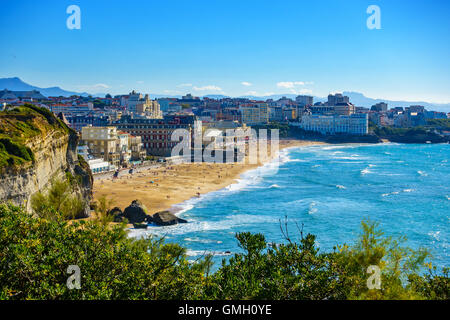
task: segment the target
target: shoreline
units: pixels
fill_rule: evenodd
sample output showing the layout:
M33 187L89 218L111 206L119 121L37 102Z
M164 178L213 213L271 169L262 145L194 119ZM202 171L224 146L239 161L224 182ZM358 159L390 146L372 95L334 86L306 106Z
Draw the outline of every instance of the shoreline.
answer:
M272 161L279 156L280 151L290 148L317 145L328 145L328 143L319 141L284 139L279 139L279 152L275 155L269 155L265 161L255 164L224 163L220 164L212 163L186 163L162 166L157 168L150 168L139 171L132 175L124 175L115 180L107 178L94 180L94 201L103 196L112 201L112 207L118 207L123 210L136 198L148 207L148 214L153 214L157 212L167 210L176 214L183 210L180 206L187 201L198 198L203 195L221 190L231 185L238 183L241 175L251 170L256 169Z

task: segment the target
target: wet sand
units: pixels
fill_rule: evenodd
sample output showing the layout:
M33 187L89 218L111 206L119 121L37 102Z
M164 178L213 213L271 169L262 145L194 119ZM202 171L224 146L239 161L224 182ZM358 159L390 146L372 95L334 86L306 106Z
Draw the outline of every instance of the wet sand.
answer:
M126 174L114 180L110 178L94 180L94 200L104 196L112 201L112 207L116 206L124 210L133 200L138 199L148 208L150 214L169 209L174 205L205 193L219 190L236 182L240 175L244 172L262 165L264 163L250 164L246 161L242 163L225 163L221 164L205 163L185 163L174 165L167 164L157 168L149 168L133 174ZM290 147L324 144L323 142L296 140L279 140L279 150ZM265 160L269 162L275 155Z

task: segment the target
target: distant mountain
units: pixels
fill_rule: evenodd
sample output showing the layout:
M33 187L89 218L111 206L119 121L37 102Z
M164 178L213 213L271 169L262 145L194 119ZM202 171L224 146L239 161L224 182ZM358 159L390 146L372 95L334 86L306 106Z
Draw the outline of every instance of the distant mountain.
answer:
M387 103L389 108L400 107L406 107L412 105L420 105L425 106L427 110L450 112L450 103L444 104L424 102L425 101L408 101L380 99L369 98L360 93L356 92L348 92L344 91L342 94L349 97L351 102L357 106L370 107L376 103L383 102Z
M77 95L88 96L88 93L83 93L75 92L64 90L58 87L40 88L26 83L16 76L12 78L0 78L0 90L6 89L14 91L28 91L35 90L39 91L42 95L47 96L63 96L68 97L72 95Z

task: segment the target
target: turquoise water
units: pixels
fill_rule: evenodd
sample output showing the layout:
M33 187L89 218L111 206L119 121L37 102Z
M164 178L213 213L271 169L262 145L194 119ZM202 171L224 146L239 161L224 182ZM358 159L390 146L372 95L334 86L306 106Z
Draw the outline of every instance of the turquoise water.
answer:
M151 234L165 237L167 242L176 242L188 248L188 255L194 260L206 252L215 254L214 259L217 268L222 259L231 253L240 252L234 237L236 232L246 231L263 233L269 241L279 243L284 241L279 222L287 216L290 233L294 239L298 234L296 225L304 225L304 233L315 233L320 250L329 251L337 244L352 243L360 231L360 220L367 218L379 222L386 235L396 236L405 235L409 246L416 248L423 246L431 249L434 265L450 267L449 246L450 185L450 145L418 145L378 144L374 145L349 145L315 146L285 149L280 154L278 169L275 162L243 174L239 182L224 189L181 204L179 215L190 223L166 227L151 226L146 230L131 230L133 237Z

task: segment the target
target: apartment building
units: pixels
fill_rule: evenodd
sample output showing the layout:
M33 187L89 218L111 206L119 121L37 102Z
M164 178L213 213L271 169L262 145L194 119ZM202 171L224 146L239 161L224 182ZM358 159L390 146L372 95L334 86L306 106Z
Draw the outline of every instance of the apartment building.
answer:
M297 125L301 128L307 131L312 131L319 132L326 135L342 134L361 135L368 134L368 114L336 115L329 116L321 115L303 114L301 122Z
M246 124L251 125L267 124L269 121L269 108L267 103L244 103L246 104L241 104L239 108L241 112L242 118L242 122Z
M311 96L304 95L300 95L296 97L296 101L298 105L298 106L302 107L306 106L310 106L313 105L313 97Z
M82 128L82 140L88 145L89 154L97 158L103 158L104 160L117 167L119 167L121 161L121 157L120 153L116 151L117 149L117 143L118 137L117 128L112 126L104 127L97 127L87 126Z

